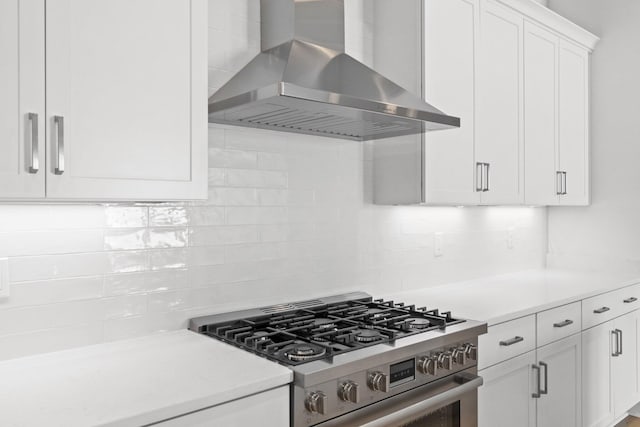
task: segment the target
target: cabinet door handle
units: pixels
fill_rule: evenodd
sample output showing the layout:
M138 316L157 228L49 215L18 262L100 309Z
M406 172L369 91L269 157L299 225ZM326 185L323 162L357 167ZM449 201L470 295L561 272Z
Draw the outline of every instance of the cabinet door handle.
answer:
M555 323L552 325L556 328L562 328L570 325L574 323L572 320L568 319L561 322Z
M548 365L544 362L539 362L540 368L544 367L544 389L543 389L539 386L541 395L548 394Z
M490 191L490 178L489 180L490 172L490 165L489 163L485 163L485 177L486 175L485 182L485 186L483 190L483 192L487 192Z
M484 187L484 164L477 161L476 166L476 192L480 192L483 191Z
M28 173L35 174L39 171L39 139L38 114L34 113L28 113L27 117L31 125L30 130L30 160L28 169Z
M616 329L611 331L612 341L611 339L613 349L611 353L612 357L617 357L620 355L619 350L619 337ZM615 345L613 345L614 339L615 341Z
M605 306L603 307L602 307L593 311L596 314L601 314L606 312L610 310L610 308Z
M615 331L618 336L618 341L617 339L618 345L618 350L617 348L618 355L622 355L623 353L623 339L622 330L618 329L615 330Z
M500 341L499 344L501 346L510 346L520 342L524 341L524 338L520 336L517 336L508 340Z
M532 370L535 370L537 374L536 373L537 381L537 390L533 393L532 394L532 398L540 398L541 396L541 378L540 367L534 364L532 366Z
M65 154L64 131L64 118L61 116L54 116L53 119L57 129L56 136L56 158L54 172L57 175L62 175L65 171Z
M567 172L565 171L562 172L563 180L563 190L562 194L565 195L567 194Z
M556 194L558 195L562 195L562 172L558 171L556 173Z
M635 297L629 297L631 298L624 299L623 302L626 303L632 303L637 301L637 298Z

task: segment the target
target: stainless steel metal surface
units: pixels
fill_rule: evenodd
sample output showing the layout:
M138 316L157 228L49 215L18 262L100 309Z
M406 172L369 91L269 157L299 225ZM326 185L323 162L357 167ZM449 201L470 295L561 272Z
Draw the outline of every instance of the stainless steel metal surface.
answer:
M353 381L349 380L340 385L338 392L340 399L346 402L356 403L360 403L359 392L359 385Z
M544 388L543 388L539 386L540 391L538 392L542 395L548 394L548 364L544 362L540 361L539 364L541 369L544 368Z
M524 338L520 336L516 336L516 337L506 340L500 341L499 344L501 346L510 346L520 342L524 341Z
M61 116L54 116L53 118L56 129L56 139L55 141L56 151L54 173L57 175L62 175L65 170L65 156L64 133L64 118Z
M532 393L532 397L535 398L540 398L541 396L541 375L540 371L541 369L539 365L533 364L531 369L536 371L537 387L536 391Z
M213 122L354 140L368 140L420 133L429 130L437 130L460 126L460 119L447 115L351 57L344 52L344 0L261 0L262 40L263 51L209 99L209 121Z
M612 337L611 341L613 349L611 354L614 358L620 356L619 347L619 336L617 332L617 330L612 330L611 333L611 337Z
M30 159L28 168L28 172L32 174L36 174L39 170L39 145L38 118L38 114L34 113L28 113L27 117L31 125L30 128Z
M480 192L484 190L484 163L477 162L476 165L476 192Z
M485 187L482 191L486 192L490 191L490 165L489 163L485 163L485 177L486 175L485 182Z
M619 337L618 340L618 354L621 355L623 354L623 334L622 330L618 329L615 330Z
M560 328L568 326L574 323L572 320L568 319L564 320L565 321L555 323L552 325L556 328Z
M360 410L323 422L317 427L349 427L356 426L379 427L397 427L415 421L420 420L431 412L445 408L450 405L459 405L459 419L461 427L477 427L477 388L482 385L483 379L477 376L477 371L474 367L432 382L366 407Z

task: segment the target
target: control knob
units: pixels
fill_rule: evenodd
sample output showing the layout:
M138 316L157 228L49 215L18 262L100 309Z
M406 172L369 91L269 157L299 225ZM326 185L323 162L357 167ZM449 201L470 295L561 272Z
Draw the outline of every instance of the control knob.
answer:
M305 406L308 411L313 414L315 413L323 415L325 414L327 405L327 397L323 392L318 391L316 392L311 392L307 397L305 401Z
M379 371L375 371L368 374L368 384L371 389L375 391L388 392L389 388L389 384L387 375Z
M437 375L438 368L437 363L437 357L429 357L425 356L418 360L418 368L419 372L433 376Z
M452 355L454 363L458 364L459 365L463 365L466 363L467 359L466 352L466 348L463 346L460 347L452 350Z
M346 402L357 403L359 402L359 385L352 381L346 381L339 386L338 395L341 400Z
M477 361L477 346L476 346L472 344L467 344L463 347L465 347L465 352L467 359Z
M451 353L449 352L443 352L445 353L440 353L437 358L438 366L440 368L447 370L451 370L453 366L453 357Z

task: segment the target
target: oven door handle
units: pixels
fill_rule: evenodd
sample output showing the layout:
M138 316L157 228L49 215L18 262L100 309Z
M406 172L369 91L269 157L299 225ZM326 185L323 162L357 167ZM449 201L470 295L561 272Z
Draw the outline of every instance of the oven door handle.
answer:
M463 383L458 386L417 403L390 414L386 415L375 420L361 425L361 427L387 427L391 425L401 425L402 423L438 409L446 403L457 399L465 394L473 391L483 384L483 378L478 376L473 376L468 379L465 376Z

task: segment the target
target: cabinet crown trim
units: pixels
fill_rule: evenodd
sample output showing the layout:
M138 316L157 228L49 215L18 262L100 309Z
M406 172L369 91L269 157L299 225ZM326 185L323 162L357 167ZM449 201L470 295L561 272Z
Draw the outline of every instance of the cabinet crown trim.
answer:
M547 27L553 31L592 51L593 51L600 38L550 9L535 1L531 0L495 0L495 1L515 10L522 14L530 20Z

